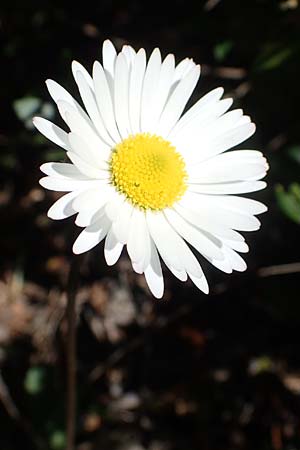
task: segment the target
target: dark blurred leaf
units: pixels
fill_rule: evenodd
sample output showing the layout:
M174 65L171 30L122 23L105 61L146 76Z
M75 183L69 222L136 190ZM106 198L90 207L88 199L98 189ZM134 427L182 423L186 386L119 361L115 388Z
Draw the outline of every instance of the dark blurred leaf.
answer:
M283 186L277 185L275 190L278 204L282 212L293 221L300 225L300 184L294 183L289 186L288 192L284 190Z
M41 367L31 367L27 372L25 377L24 384L25 389L28 393L32 395L36 395L38 394L43 390L44 386L45 372L43 368Z
M51 434L49 442L51 450L62 450L65 448L66 442L66 438L65 433L61 430L56 430Z
M300 145L296 145L291 147L290 147L287 152L290 157L295 161L300 164Z
M223 62L226 58L232 49L233 45L234 45L233 41L229 40L227 40L217 44L214 48L214 51L213 49L215 59L219 62Z

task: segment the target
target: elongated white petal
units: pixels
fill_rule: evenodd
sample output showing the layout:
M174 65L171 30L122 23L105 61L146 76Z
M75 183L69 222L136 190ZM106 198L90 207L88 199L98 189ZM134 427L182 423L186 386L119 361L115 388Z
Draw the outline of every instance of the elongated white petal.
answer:
M240 194L249 193L261 190L266 187L266 183L262 181L234 181L236 182L220 183L211 183L203 184L199 183L195 184L193 183L189 184L189 190L192 192L204 194L213 194L217 195L222 194Z
M115 264L118 260L121 254L123 248L123 244L120 243L117 239L113 231L112 226L109 230L105 240L104 251L105 259L108 265L110 266Z
M111 137L115 143L119 143L121 139L120 135L115 122L115 117L112 99L110 90L106 76L102 67L100 63L96 61L93 67L93 77L95 94L98 107L101 116L107 130Z
M214 196L212 199L211 196L200 196L199 200L201 203L201 199L205 198L206 201L210 202L213 207L214 204L216 208L220 208L219 207L236 211L246 214L255 215L263 213L267 211L267 207L263 204L255 200L241 197L233 196L226 196Z
M212 258L219 259L223 259L223 254L221 250L222 245L221 241L195 227L187 222L174 210L170 209L166 209L164 213L167 218L169 222L182 237L196 249L199 253L204 254Z
M58 107L60 113L64 121L68 124L65 114L65 110L63 108L59 108L58 102L64 102L68 104L75 109L81 118L86 121L89 121L89 118L87 114L75 99L61 86L53 80L46 80L46 85L51 96L56 103Z
M169 136L172 140L187 124L191 124L189 122L197 117L199 117L198 124L200 124L200 120L207 115L213 110L214 112L215 106L222 96L224 92L224 88L216 88L198 100L180 119L176 124Z
M112 190L112 193L110 198L106 205L106 214L112 222L116 221L118 217L121 206L125 200L124 197L117 192Z
M101 170L108 170L108 165L107 161L102 153L98 149L93 147L92 143L87 143L87 141L76 134L71 132L69 135L69 142L72 154L74 153L87 164L91 166L91 168Z
M181 115L186 104L195 87L200 75L200 67L196 65L190 72L178 85L173 92L170 97L162 113L158 126L158 134L161 134L163 136L167 136Z
M111 74L112 78L114 75L114 69L116 57L117 54L114 46L110 40L105 40L103 44L102 54L103 58L103 66L106 71Z
M192 59L188 58L185 58L176 66L173 79L173 83L175 86L185 77L186 77L189 72L195 67L195 64Z
M146 67L146 55L144 49L140 49L134 58L133 62L130 76L129 89L129 114L131 130L133 134L141 132L140 116L141 108L141 102L143 83Z
M110 173L106 170L102 170L94 167L79 157L76 153L72 152L67 152L67 155L72 162L78 169L81 172L85 175L93 179L105 180L108 182L110 178Z
M159 120L168 98L172 82L174 76L175 64L175 59L173 54L168 54L162 63L160 71L159 79L154 93L152 87L153 99L155 101L155 105L153 105L152 114L152 124L148 123L148 130L154 133L156 132L156 125Z
M198 113L195 113L194 117L180 127L175 126L168 137L185 158L187 162L193 164L202 158L203 149L210 145L210 141L213 135L215 137L217 130L218 117L228 110L232 104L232 99L224 99L215 103L209 108L200 109ZM214 131L207 132L210 128Z
M94 87L91 88L86 79L83 75L81 71L77 71L74 68L74 76L79 89L80 94L90 118L101 139L108 145L114 145L114 142L108 133L103 123L103 121L98 109L94 92ZM91 81L91 82L93 87L93 81Z
M254 123L248 123L243 125L236 127L220 135L211 141L207 148L203 149L200 160L204 160L218 154L222 153L231 148L232 148L241 143L250 137L254 134L256 128Z
M101 182L98 180L78 180L69 178L56 178L47 176L40 179L39 181L40 185L47 189L55 191L59 191L66 192L76 190L82 190L87 189L90 187L96 186Z
M232 269L237 271L242 272L246 270L247 268L246 262L245 262L241 256L232 249L228 247L226 247L224 251L225 251L225 254L229 261L232 267Z
M113 223L113 229L114 233L119 241L123 244L127 244L130 223L131 217L133 211L133 207L128 201L124 201L120 206L118 215L116 219Z
M59 127L48 120L40 117L33 117L33 124L45 137L61 147L66 150L69 150L68 134L63 130Z
M101 219L83 230L79 235L73 245L73 252L76 254L80 254L86 252L94 247L104 239L109 229L111 223L109 219L104 215Z
M92 77L90 75L86 69L80 63L76 61L72 61L72 66L71 64L72 72L73 76L77 84L78 80L78 74L79 74L83 77L85 81L88 85L92 91L94 90Z
M131 66L136 53L134 49L130 46L128 45L124 45L122 48L122 53L125 55L126 61L129 67Z
M104 187L99 184L97 187L92 187L84 191L77 195L73 202L73 207L77 212L83 211L96 210L100 208L108 202L112 194L112 189L108 188L110 187L104 186Z
M161 266L158 255L155 245L150 238L150 261L148 266L146 267L144 272L146 281L150 290L154 296L159 299L163 296L164 288L164 282L162 273Z
M174 267L177 271L183 271L184 267L180 255L178 251L178 246L176 249L176 244L178 244L179 237L175 231L173 230L164 217L162 213L151 212L150 210L147 210L146 215L147 222L149 229L150 234L163 260L167 262L170 266Z
M41 165L40 170L44 173L49 176L53 176L55 178L68 178L78 180L90 180L90 177L88 177L82 174L73 164L67 163L43 163L45 164Z
M148 233L145 215L145 212L138 209L134 207L131 217L129 228L129 232L127 246L127 250L131 260L136 263L141 262L144 258L144 250L145 246L146 234Z
M114 102L116 121L118 129L120 134L123 139L127 137L130 133L130 126L128 113L128 109L129 83L129 68L127 64L125 56L121 53L119 53L116 60L115 72L114 87Z
M155 119L156 97L156 93L159 80L160 73L161 67L161 56L160 52L158 48L153 50L153 51L149 59L145 73L143 84L141 102L141 117L140 121L141 125L141 131L143 132L152 130L153 124Z
M73 215L77 213L76 212L73 207L72 204L74 199L78 194L78 192L74 191L76 192L71 192L65 195L64 195L54 203L48 211L47 216L48 214L48 217L54 220L59 220L64 219Z
M211 216L206 214L202 214L202 211L196 211L192 208L190 208L188 204L184 207L180 204L176 204L178 205L174 205L174 208L186 221L191 223L191 224L212 234L234 240L245 240L237 233L228 226L226 226L218 221L216 221Z
M96 150L98 150L100 157L108 159L111 150L109 146L104 143L92 128L90 119L84 120L74 108L67 103L63 101L58 101L58 105L59 109L64 111L64 114L66 118L66 121L72 132L79 137L83 141L88 142L90 148L93 152L94 158L97 158Z
M209 292L209 288L207 280L204 274L202 277L197 277L191 274L189 274L189 276L192 281L203 293L208 294Z

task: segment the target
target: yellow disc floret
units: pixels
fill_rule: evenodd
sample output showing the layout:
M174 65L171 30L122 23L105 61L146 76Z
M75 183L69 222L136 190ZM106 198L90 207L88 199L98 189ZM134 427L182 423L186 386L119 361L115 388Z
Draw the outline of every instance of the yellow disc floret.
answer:
M115 147L113 151L110 163L111 177L111 181L118 191L122 193L135 205L143 209L160 210L171 206L182 197L186 189L186 184L187 174L185 168L185 164L181 156L171 144L171 143L158 136L147 133L142 133L130 136Z

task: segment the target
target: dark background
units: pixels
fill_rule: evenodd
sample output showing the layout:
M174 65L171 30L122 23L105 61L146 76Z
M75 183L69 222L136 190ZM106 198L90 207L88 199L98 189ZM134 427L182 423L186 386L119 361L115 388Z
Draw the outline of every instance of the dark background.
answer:
M269 205L269 212L262 217L262 229L246 237L252 249L246 257L248 272L228 276L203 263L211 286L211 294L207 297L190 284L182 284L166 272L166 293L162 301L151 298L142 277L133 274L126 256L112 269L105 266L102 248L98 247L83 258L79 293L77 297L79 409L77 428L78 450L291 450L300 449L300 300L299 296L300 170L300 8L297 0L228 0L118 1L78 2L1 0L0 176L0 450L63 450L65 445L64 423L65 369L65 284L70 263L72 242L78 230L71 221L52 222L45 212L58 195L43 190L38 184L41 162L63 159L63 153L33 129L31 119L35 113L61 124L44 82L45 78L53 78L77 96L70 68L71 61L76 58L90 70L94 59L99 59L103 40L110 38L119 50L124 43L150 51L158 45L164 56L172 51L179 60L187 56L202 64L202 76L192 100L221 85L257 124L257 134L241 148L262 149L270 163L267 190L251 195Z

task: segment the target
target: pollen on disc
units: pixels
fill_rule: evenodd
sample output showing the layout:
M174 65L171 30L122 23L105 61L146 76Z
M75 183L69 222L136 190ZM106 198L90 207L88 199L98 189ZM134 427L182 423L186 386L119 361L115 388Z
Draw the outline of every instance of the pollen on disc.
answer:
M113 151L110 163L111 181L118 191L122 193L135 205L143 209L160 210L171 206L182 197L186 189L186 183L187 175L184 161L181 156L171 144L171 143L158 136L147 133L141 133L129 137L116 146Z

